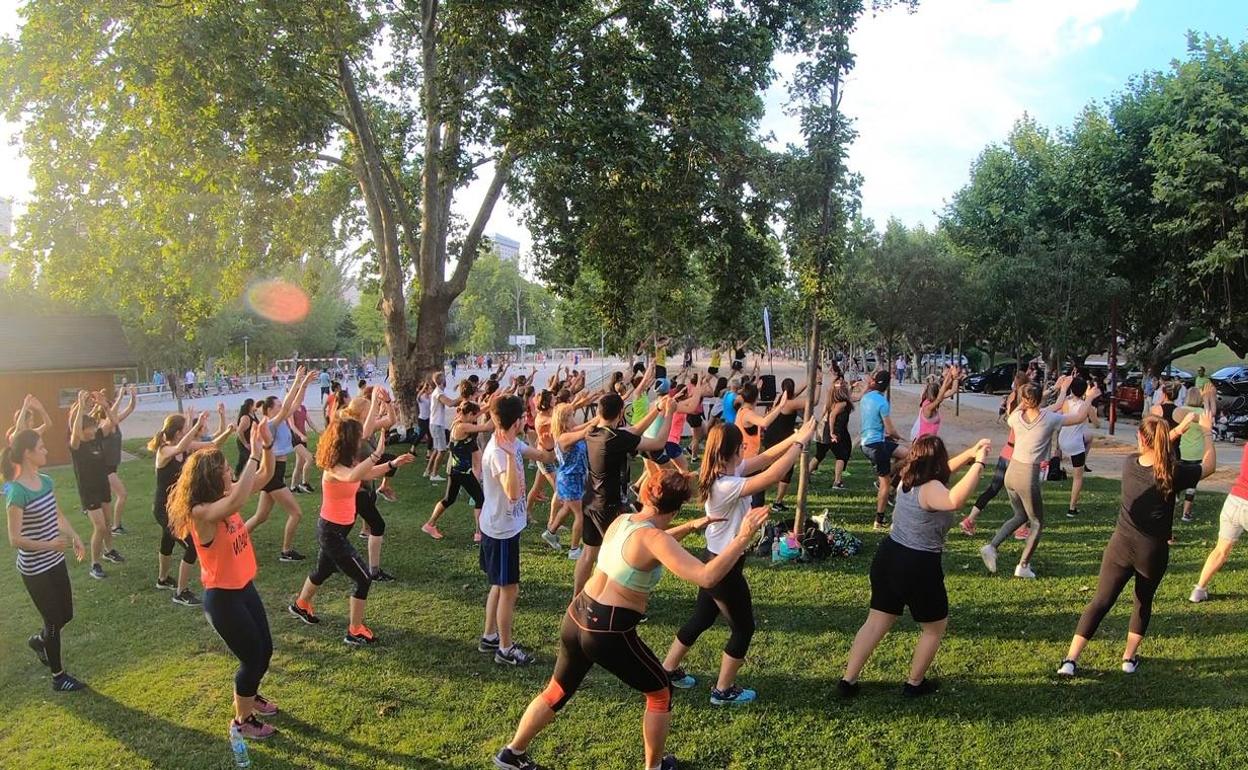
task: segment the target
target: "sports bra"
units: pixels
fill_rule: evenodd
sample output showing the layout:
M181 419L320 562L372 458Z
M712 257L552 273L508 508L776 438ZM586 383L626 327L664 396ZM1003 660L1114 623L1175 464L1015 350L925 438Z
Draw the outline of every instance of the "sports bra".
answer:
M322 477L322 490L323 498L320 517L332 523L347 526L353 525L357 514L355 496L361 485L361 481L348 482L335 479L326 475Z
M662 577L664 570L661 564L650 570L639 570L628 563L623 554L623 548L630 536L636 531L647 528L655 528L650 520L638 522L629 517L621 517L617 530L602 544L596 567L609 578L627 589L646 594L650 593Z

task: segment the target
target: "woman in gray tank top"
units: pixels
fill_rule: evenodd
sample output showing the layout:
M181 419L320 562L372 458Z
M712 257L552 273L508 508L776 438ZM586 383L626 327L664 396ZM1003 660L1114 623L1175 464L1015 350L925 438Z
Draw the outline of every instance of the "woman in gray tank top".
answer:
M921 629L908 676L902 687L902 696L917 697L936 691L938 684L924 676L938 650L947 625L949 599L944 585L941 558L948 530L952 527L956 515L974 492L991 445L985 438L951 460L940 437L931 434L916 439L900 472L900 482L890 534L881 541L870 567L871 597L869 615L853 641L844 675L837 686L842 696L857 695L859 676L875 649L907 607ZM947 487L951 474L969 463L971 467L952 488Z

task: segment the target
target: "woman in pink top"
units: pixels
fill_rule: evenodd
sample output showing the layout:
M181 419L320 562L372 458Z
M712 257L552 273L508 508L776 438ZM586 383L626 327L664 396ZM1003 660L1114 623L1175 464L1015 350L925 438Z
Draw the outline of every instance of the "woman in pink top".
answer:
M911 440L930 435L938 435L941 423L940 408L941 403L953 393L957 385L961 372L960 368L956 366L951 366L946 369L942 379L938 382L933 380L927 384L922 398L919 412L911 434Z

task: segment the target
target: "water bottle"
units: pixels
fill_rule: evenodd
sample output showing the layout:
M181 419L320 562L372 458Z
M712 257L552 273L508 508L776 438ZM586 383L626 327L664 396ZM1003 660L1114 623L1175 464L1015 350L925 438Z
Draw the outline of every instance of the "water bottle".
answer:
M242 768L250 767L251 764L247 747L238 725L231 722L229 733L229 739L231 748L236 766Z
M775 564L780 562L780 538L778 534L772 544L772 563Z

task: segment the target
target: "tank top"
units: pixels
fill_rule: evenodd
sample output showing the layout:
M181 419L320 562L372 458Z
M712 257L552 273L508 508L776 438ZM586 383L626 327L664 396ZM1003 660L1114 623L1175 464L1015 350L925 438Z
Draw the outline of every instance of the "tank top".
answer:
M624 587L648 595L661 579L664 571L661 565L647 571L639 570L630 565L625 559L623 553L624 546L631 535L638 530L655 527L651 521L636 522L630 516L621 518L616 530L602 544L596 566L609 578Z
M207 545L201 541L196 527L191 526L191 535L195 544L201 569L201 581L206 589L221 589L236 590L246 587L255 577L257 570L254 552L245 523L237 512L217 523L213 539Z
M742 451L742 458L748 458L753 457L758 454L761 442L761 437L759 429L757 425L745 425L741 415L747 410L752 410L752 406L746 404L737 414L736 424L741 429L743 442Z
M679 444L683 436L683 433L687 418L687 414L683 412L678 411L673 413L671 427L668 433L667 442Z
M794 431L799 413L789 413L781 412L764 432L763 440L766 445L773 446L791 435Z
M156 468L156 485L154 503L156 513L162 516L166 514L166 508L169 491L178 480L185 461L185 455L174 455L165 465Z
M476 438L471 434L467 434L462 438L451 441L447 447L450 453L449 472L455 474L467 474L472 472L472 455L478 448Z
M719 350L714 350L710 358L709 366L712 368L719 368L721 364L721 354Z
M916 438L932 435L938 435L941 423L941 417L939 411L934 412L934 419L928 420L923 417L923 408L927 406L930 402L924 401L921 405L917 418L915 434Z
M322 490L323 498L320 516L328 522L345 526L353 525L356 515L356 494L361 485L361 481L347 482L334 479L326 475L322 477Z
M1186 462L1201 462L1204 452L1204 432L1198 423L1194 423L1182 434L1179 441L1180 459ZM1204 407L1187 407L1188 411L1193 412L1198 420L1204 412Z
M938 554L943 552L947 534L955 519L955 511L930 511L923 509L919 503L919 489L902 489L897 493L893 516L893 523L888 537L898 544L914 550Z
M246 449L250 449L250 437L252 428L254 427L255 421L249 417L248 427L244 430L237 431L236 436L236 440L240 447ZM241 417L239 419L241 422Z
M1177 407L1177 405L1173 403L1165 403L1160 405L1161 407L1162 417L1171 429L1178 427L1178 422L1174 417L1174 413Z

